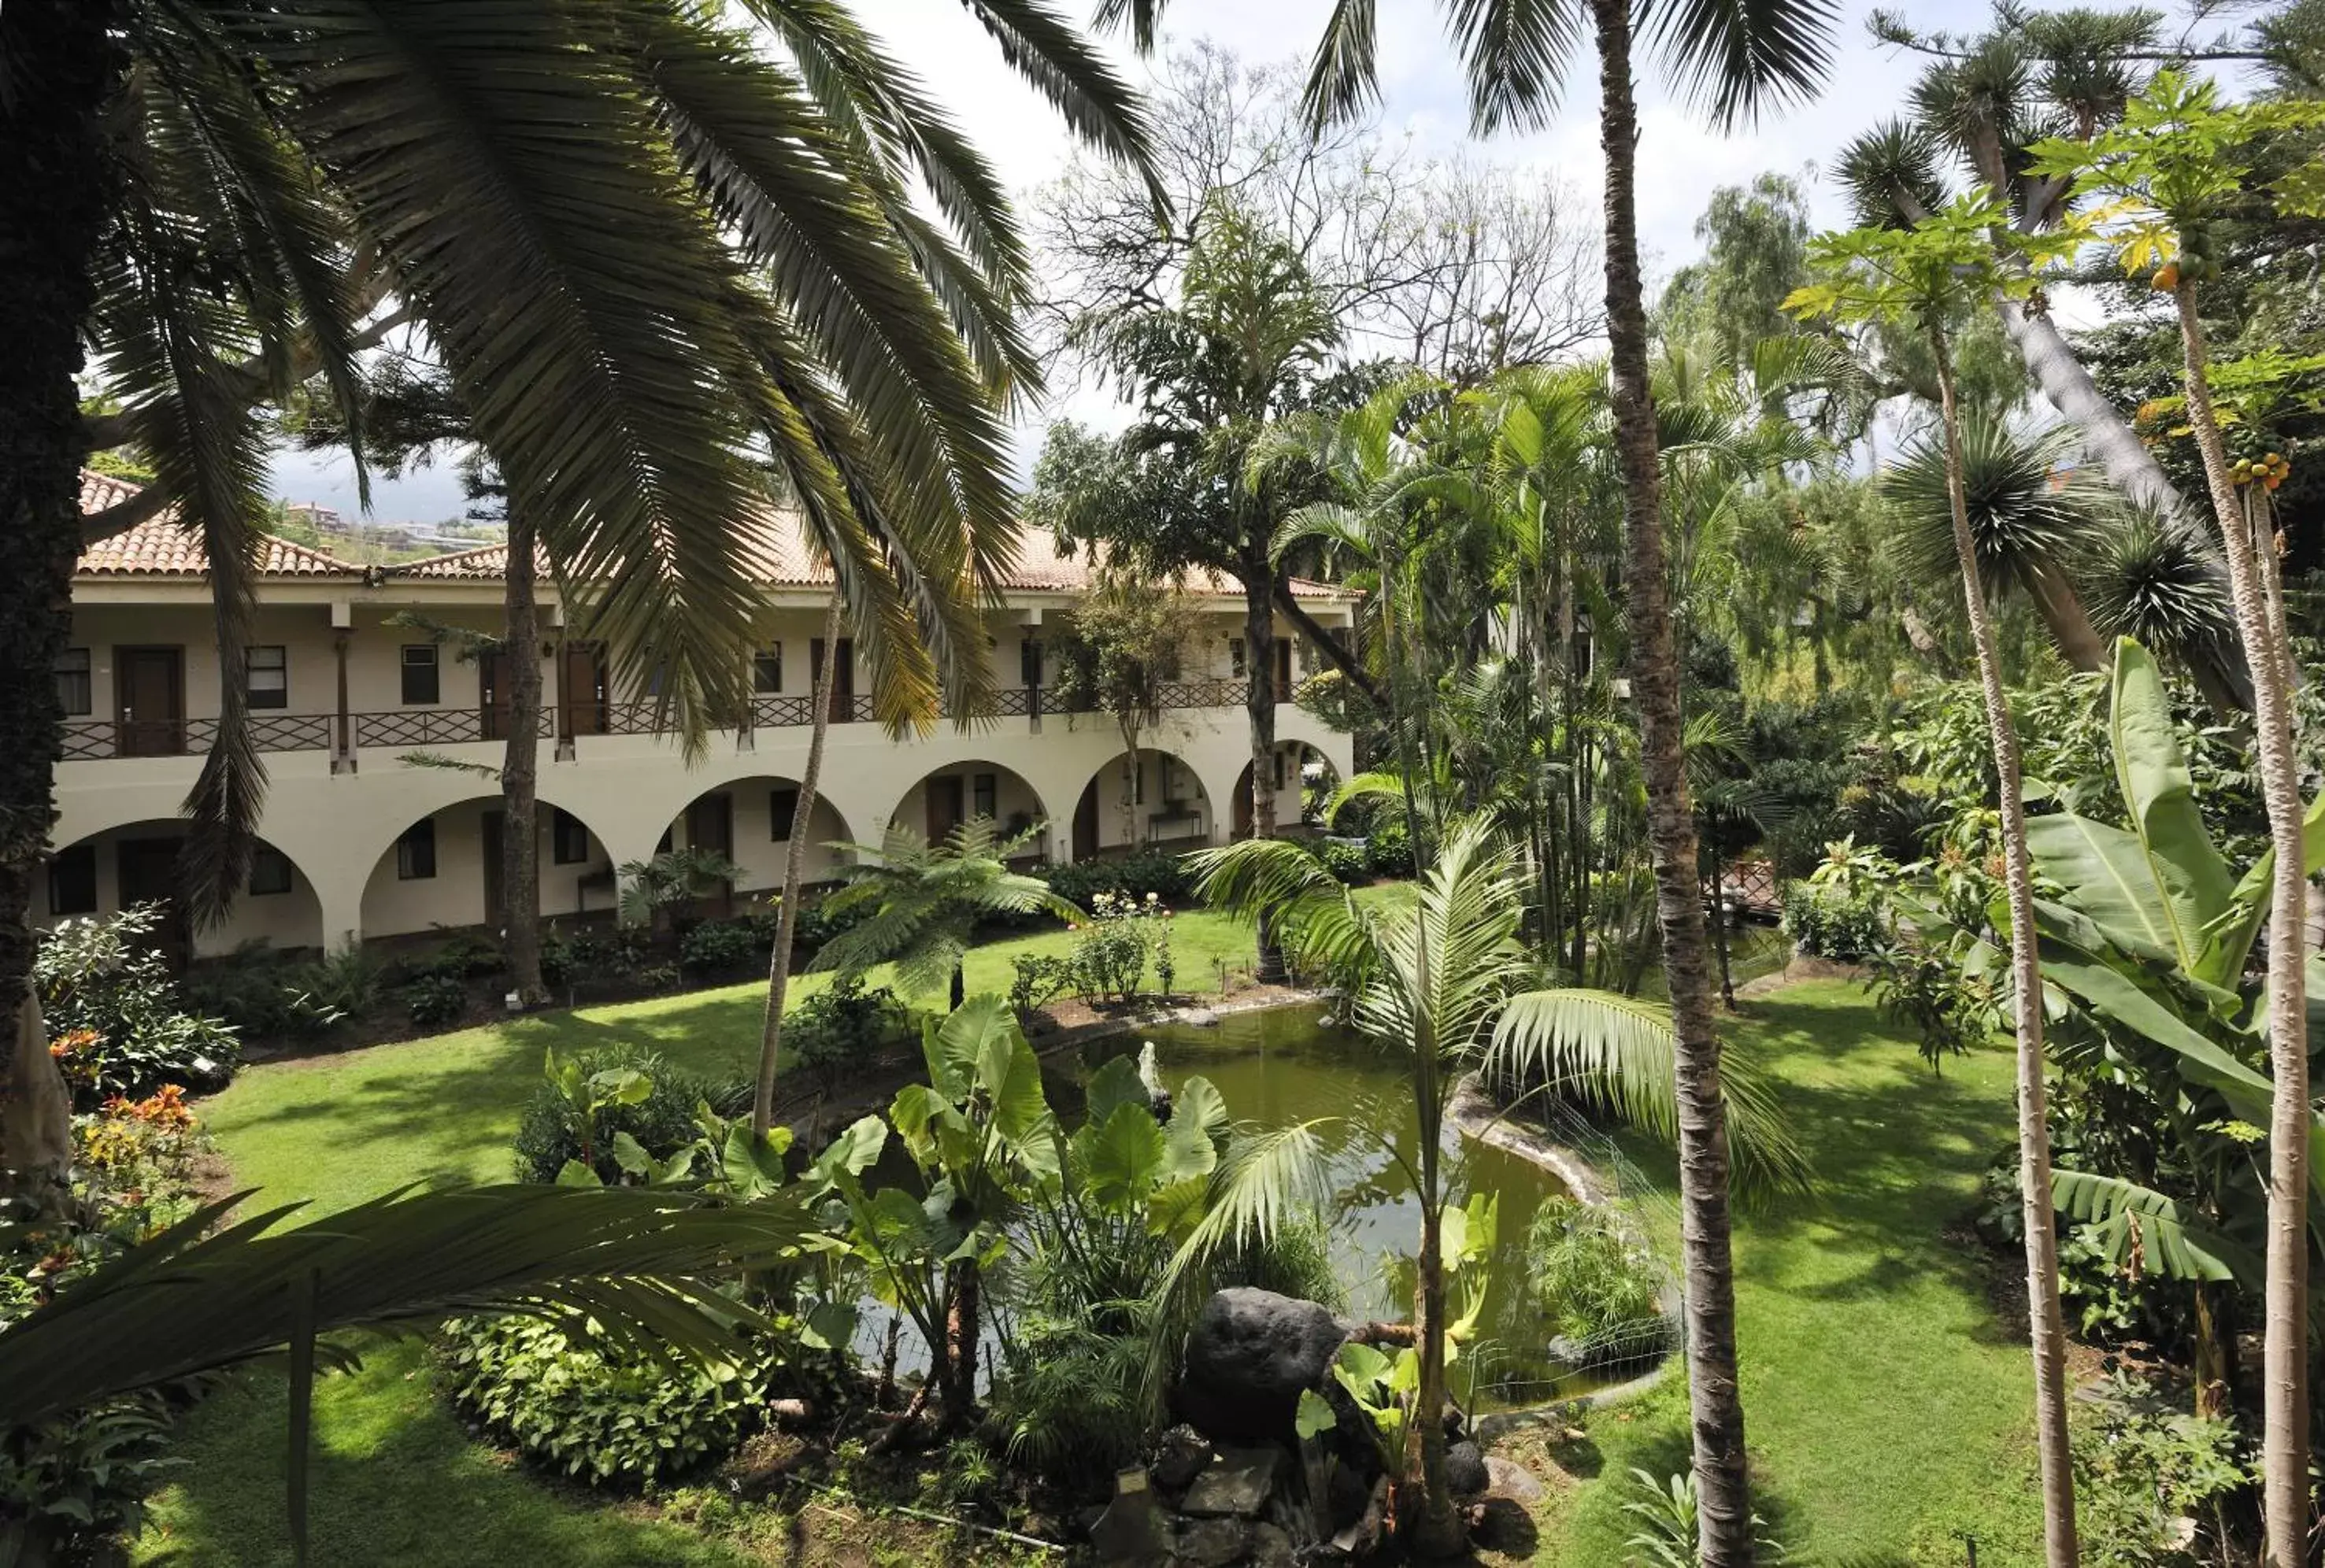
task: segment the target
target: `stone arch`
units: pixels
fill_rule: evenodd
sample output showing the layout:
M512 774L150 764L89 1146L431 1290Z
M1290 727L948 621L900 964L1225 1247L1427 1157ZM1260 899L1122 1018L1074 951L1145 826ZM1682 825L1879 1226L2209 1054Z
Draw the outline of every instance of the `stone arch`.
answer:
M1135 752L1121 751L1093 771L1079 793L1071 828L1071 855L1075 861L1150 844L1173 849L1190 849L1214 843L1218 825L1217 806L1198 769L1180 754L1163 748L1142 747Z
M1307 819L1301 807L1309 784L1321 782L1327 789L1344 777L1340 765L1321 747L1303 739L1279 737L1273 752L1280 767L1277 776L1277 825L1279 833L1318 826ZM1253 830L1251 795L1253 763L1247 760L1237 775L1233 792L1230 833L1234 839L1248 838Z
M796 778L773 770L744 773L703 786L669 820L666 830L672 844L709 847L734 861L744 872L730 891L740 893L773 893L783 885L800 781ZM814 802L804 856L804 879L811 883L830 880L847 861L847 851L831 846L861 841L830 794L820 791Z
M415 935L440 928L487 925L498 919L500 794L471 789L411 816L366 857L349 857L357 877L353 902L354 927L366 939ZM544 918L608 914L616 904L616 848L593 823L546 794L538 795L536 822L541 916Z
M1025 775L1007 766L976 757L940 764L922 773L902 795L878 826L883 832L892 824L931 838L940 838L959 822L975 815L991 815L1006 835L1037 824L1044 825L1044 832L1025 853L1025 858L1045 857L1064 826L1047 795Z
M184 817L172 816L119 822L88 833L51 849L46 886L35 891L33 913L42 926L73 915L110 916L134 903L160 900L168 907L161 936L164 946L179 958L219 956L253 942L284 950L316 949L328 945L325 893L300 857L262 836L250 883L238 893L224 918L198 931L184 918L184 900L178 890L177 862L190 825Z

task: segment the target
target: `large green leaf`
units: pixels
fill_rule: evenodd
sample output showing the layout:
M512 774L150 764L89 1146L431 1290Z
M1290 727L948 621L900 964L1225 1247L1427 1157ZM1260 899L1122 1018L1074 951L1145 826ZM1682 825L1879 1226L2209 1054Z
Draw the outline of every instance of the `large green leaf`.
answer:
M1192 1075L1183 1081L1173 1097L1172 1115L1166 1131L1167 1150L1163 1180L1171 1184L1209 1175L1218 1165L1219 1148L1226 1142L1229 1125L1224 1099L1209 1079Z
M2107 940L2138 956L2175 963L2182 961L2163 890L2144 846L2133 833L2071 813L2033 817L2026 824L2028 847L2038 873L2063 886L2068 901L2098 925Z
M2060 1168L2052 1174L2054 1203L2076 1219L2090 1224L2107 1247L2109 1259L2120 1265L2129 1259L2135 1239L2145 1269L2180 1280L2236 1281L2258 1290L2265 1272L2261 1258L2213 1228L2184 1213L2174 1199L2124 1179Z
M2262 1128L2270 1124L2273 1081L2199 1031L2119 970L2100 960L2057 943L2043 942L2041 957L2045 978L2074 997L2102 1019L2131 1030L2177 1056L2189 1080L2215 1089L2238 1116ZM2325 1156L2325 1130L2312 1114L2310 1139L2311 1188L2325 1198L2325 1171L2319 1167Z
M2267 919L2273 900L2274 852L2272 844L2237 882L2231 896L2231 908L2209 934L2196 973L2216 985L2233 986L2238 979L2259 931ZM2311 804L2303 821L2304 872L2312 877L2325 868L2325 794L2320 794Z
M2151 657L2131 638L2117 641L2110 704L2111 741L2118 782L2162 895L2155 909L2170 933L2172 951L2183 969L2197 971L2210 929L2228 909L2235 890L2228 868L2214 846L2193 798L2193 787L2159 671Z
M1090 1199L1108 1213L1126 1213L1153 1185L1163 1168L1167 1150L1164 1130L1146 1107L1125 1102L1116 1106L1104 1123L1087 1126L1073 1139Z
M1144 1109L1152 1103L1134 1057L1116 1056L1101 1065L1091 1076L1086 1087L1086 1118L1088 1126L1103 1125L1119 1105L1135 1104Z

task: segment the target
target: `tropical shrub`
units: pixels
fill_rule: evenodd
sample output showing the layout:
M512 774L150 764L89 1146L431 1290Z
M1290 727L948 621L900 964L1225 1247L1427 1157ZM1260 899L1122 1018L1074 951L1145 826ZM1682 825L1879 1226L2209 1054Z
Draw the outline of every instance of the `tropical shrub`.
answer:
M831 903L829 895L831 890L828 888L812 896L804 896L794 924L794 943L811 953L820 950L826 943L872 916L875 911L866 907ZM772 903L763 918L767 922L765 938L770 947L774 940L777 910Z
M734 971L764 957L772 938L764 942L752 924L746 920L704 921L687 930L680 943L680 961L682 968L700 973L721 973Z
M1914 939L1876 945L1865 955L1872 971L1871 988L1885 1018L1914 1029L1921 1056L1936 1071L1947 1056L1960 1056L1992 1041L2007 1025L1993 975L1967 971L1964 956L1951 947Z
M1365 843L1365 867L1375 876L1403 878L1414 874L1416 862L1408 826L1401 813L1380 812Z
M179 982L190 1008L220 1019L245 1038L303 1039L321 1037L347 1019L366 1016L380 1004L383 974L378 962L356 945L320 957L298 957L271 949L262 942L245 945L233 955L196 966Z
M1167 924L1172 913L1160 903L1159 895L1149 892L1141 902L1125 895L1101 891L1092 896L1089 919L1074 927L1077 936L1071 956L1078 985L1084 995L1125 1001L1134 999L1142 988L1150 962L1160 951L1167 955Z
M887 986L867 989L861 974L836 974L830 985L799 1005L784 1020L784 1039L801 1068L816 1076L827 1091L851 1069L865 1067L886 1049L911 1038L912 1018L911 1010Z
M1806 882L1787 889L1783 909L1783 927L1802 953L1843 961L1860 961L1894 940L1895 918L1888 895L1904 871L1880 851L1844 839L1828 844L1826 858Z
M1344 883L1354 884L1364 881L1369 873L1366 861L1367 841L1327 837L1315 841L1312 846L1319 859L1334 877Z
M145 940L161 919L160 907L144 904L111 917L66 918L42 936L32 971L55 1055L79 1106L87 1109L118 1096L143 1096L168 1082L197 1089L220 1086L230 1078L240 1054L236 1031L219 1019L185 1011L165 957Z
M737 1336L733 1359L724 1364L678 1365L616 1343L576 1342L561 1325L523 1315L456 1320L447 1325L441 1355L451 1398L463 1415L535 1462L592 1486L639 1489L692 1472L732 1452L753 1429L773 1379L785 1364L782 1347L772 1340Z
M514 1145L518 1179L552 1183L570 1160L586 1163L608 1185L619 1180L621 1172L611 1152L616 1133L626 1133L653 1158L664 1161L692 1142L698 1135L697 1107L707 1104L716 1115L729 1117L748 1112L754 1084L746 1077L713 1080L667 1063L658 1053L627 1044L579 1051L555 1064L568 1080L577 1073L581 1080L633 1074L644 1085L644 1093L630 1098L616 1092L589 1096L590 1105L580 1104L560 1079L546 1076L525 1103Z
M1022 1028L1029 1027L1035 1011L1073 986L1079 971L1071 957L1019 954L1012 958L1013 976L1007 998Z
M468 984L455 974L432 973L421 975L403 987L400 993L409 1019L416 1027L427 1029L442 1028L459 1020L468 1009L471 994Z
M461 932L424 956L405 962L402 968L411 979L445 978L463 981L479 979L504 972L506 959L498 942L478 932Z
M542 936L543 979L553 985L581 980L625 980L636 977L651 947L651 933L639 927L591 924L578 927L569 933L552 922Z
M1143 902L1149 893L1164 903L1181 904L1192 895L1195 874L1186 856L1148 847L1124 858L1040 867L1037 872L1057 895L1083 909L1091 909L1100 892Z
M2073 1463L2084 1562L2113 1568L2191 1568L2228 1560L2234 1536L2228 1515L2238 1497L2257 1480L2247 1448L2228 1420L2200 1417L2173 1407L2149 1387L2117 1374L2092 1422L2078 1424L2073 1439Z
M1630 1220L1612 1209L1559 1198L1541 1204L1529 1225L1524 1247L1528 1281L1545 1314L1556 1324L1559 1333L1574 1340L1604 1342L1661 1319L1664 1270L1634 1241Z

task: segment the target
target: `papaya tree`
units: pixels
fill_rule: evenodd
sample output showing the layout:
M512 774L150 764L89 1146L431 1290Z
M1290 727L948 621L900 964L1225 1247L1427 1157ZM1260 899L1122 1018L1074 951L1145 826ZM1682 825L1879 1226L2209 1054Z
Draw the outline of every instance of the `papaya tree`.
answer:
M2033 898L2018 739L2005 688L1998 643L1965 491L1963 439L1949 326L1987 294L2026 294L2033 290L2032 264L2056 243L2018 235L1993 198L1964 196L1903 227L1876 226L1820 237L1811 244L1813 281L1785 301L1798 315L1901 326L1925 339L1935 367L1940 397L1938 441L1955 557L1978 663L1994 765L2005 869L2016 1044L2021 1196L2026 1257L2038 1450L2049 1568L2074 1568L2078 1555L2067 1407L2064 1328L2060 1303L2045 1076L2042 972L2033 920Z
M2167 69L2127 105L2119 125L2085 142L2057 139L2035 146L2036 166L2098 201L2084 228L2112 244L2126 270L2171 295L2182 333L2186 428L2198 446L2224 551L2237 630L2253 680L2255 745L2272 841L2274 886L2269 896L2267 1036L2275 1101L2266 1116L2271 1165L2265 1315L2264 1454L2267 1558L2285 1568L2306 1560L2311 1519L2307 1201L2311 1177L2304 817L2294 746L2293 682L2269 494L2283 480L2281 452L2232 463L2216 399L2196 289L2214 270L2210 227L2230 207L2246 203L2260 143L2325 126L2325 104L2290 100L2233 106L2221 104L2216 84ZM2325 209L2325 165L2306 161L2275 181L2268 196L2280 212L2313 216Z

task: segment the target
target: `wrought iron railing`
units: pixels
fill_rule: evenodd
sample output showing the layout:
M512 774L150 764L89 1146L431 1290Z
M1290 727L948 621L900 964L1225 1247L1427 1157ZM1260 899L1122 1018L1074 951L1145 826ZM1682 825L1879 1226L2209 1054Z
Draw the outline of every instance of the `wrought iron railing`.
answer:
M501 740L506 734L507 710L496 707L418 707L342 715L256 713L248 716L251 736L261 752L334 750L344 717L347 742L358 749L408 749ZM207 753L216 740L218 719L154 721L68 720L62 728L65 761ZM542 736L654 735L670 732L672 715L666 705L652 699L621 702L588 699L545 706L539 720ZM813 722L813 698L803 695L754 696L741 715L721 726L743 732L804 727ZM1246 681L1223 679L1169 682L1160 687L1158 706L1168 709L1241 706L1248 695ZM1054 690L1038 687L1002 688L977 718L1064 716L1075 712ZM869 694L848 694L831 698L834 723L872 723L877 716Z

